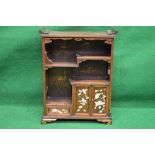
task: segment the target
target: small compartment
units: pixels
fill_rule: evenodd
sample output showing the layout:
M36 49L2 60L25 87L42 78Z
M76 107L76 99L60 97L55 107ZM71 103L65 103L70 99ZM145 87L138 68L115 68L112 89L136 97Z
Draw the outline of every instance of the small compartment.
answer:
M47 106L61 107L66 108L71 107L71 103L72 97L71 98L72 92L72 88L70 83L69 80L71 69L72 68L51 68L53 69L48 69L46 72L46 82L47 86L46 101Z
M111 54L111 45L105 43L104 40L84 40L80 41L76 44L78 44L77 53L78 54L82 56L110 56Z
M46 48L48 58L52 60L54 62L76 62L76 41L72 40L61 40L57 39L59 40L54 40L50 43L45 44L45 50Z
M79 80L109 80L109 76L108 72L109 68L109 64L106 62L104 61L88 60L86 61L85 61L81 63L80 64L79 68L74 68L74 70L72 70L72 73L70 79L72 80L76 80L74 81Z

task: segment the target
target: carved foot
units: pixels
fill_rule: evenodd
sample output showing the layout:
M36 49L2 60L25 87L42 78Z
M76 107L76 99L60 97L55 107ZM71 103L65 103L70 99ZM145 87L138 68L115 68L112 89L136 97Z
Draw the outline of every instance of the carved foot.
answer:
M112 124L112 120L110 119L97 119L98 122L105 123L108 125L111 125Z
M112 125L112 120L109 120L107 123L107 125Z
M43 118L41 122L43 125L47 125L45 124L52 122L54 122L58 119L45 119Z
M42 119L41 122L42 125L46 125L48 123L46 121Z

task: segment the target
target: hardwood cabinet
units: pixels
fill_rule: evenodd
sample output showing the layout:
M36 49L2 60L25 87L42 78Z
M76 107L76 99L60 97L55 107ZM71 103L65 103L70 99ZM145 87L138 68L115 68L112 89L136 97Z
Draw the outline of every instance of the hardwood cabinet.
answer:
M54 121L58 119L84 119L95 120L109 124L112 122L110 111L111 100L112 80L112 65L113 59L114 39L117 31L111 30L104 32L54 32L47 30L40 31L42 39L42 50L43 72L43 80L44 112L42 122L43 124Z

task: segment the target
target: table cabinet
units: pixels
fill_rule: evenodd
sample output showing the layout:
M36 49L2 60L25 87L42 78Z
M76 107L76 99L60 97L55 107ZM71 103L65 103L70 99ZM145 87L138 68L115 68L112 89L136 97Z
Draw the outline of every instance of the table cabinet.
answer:
M55 32L47 30L41 30L40 32L42 39L42 50L43 72L43 91L44 113L42 119L42 124L46 124L48 122L52 122L58 119L71 119L92 120L96 120L99 122L110 124L112 123L112 119L110 111L111 102L112 82L112 69L113 59L114 43L114 39L116 35L116 31L112 30L109 30L105 32Z

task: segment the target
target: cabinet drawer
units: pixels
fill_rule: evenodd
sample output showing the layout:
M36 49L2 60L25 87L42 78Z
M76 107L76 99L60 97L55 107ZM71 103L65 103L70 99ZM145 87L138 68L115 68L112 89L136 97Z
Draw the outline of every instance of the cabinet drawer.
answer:
M70 115L70 108L63 108L55 107L51 107L49 108L48 109L48 115Z

